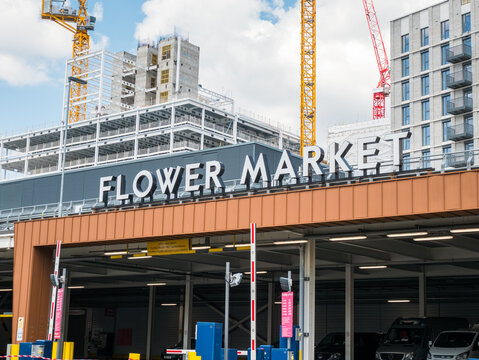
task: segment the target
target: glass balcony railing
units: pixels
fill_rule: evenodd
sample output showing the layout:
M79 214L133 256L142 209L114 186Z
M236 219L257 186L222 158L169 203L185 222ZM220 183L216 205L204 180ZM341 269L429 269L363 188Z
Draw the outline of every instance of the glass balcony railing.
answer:
M474 134L473 133L473 126L472 124L462 123L464 124L459 124L454 126L450 126L447 130L447 140L458 141L472 138Z
M471 59L472 52L471 50L471 46L470 46L466 44L461 44L456 46L455 46L446 51L446 61L453 64L461 62L467 60Z
M459 71L447 76L446 79L446 84L449 88L454 89L456 89L472 85L472 72L464 69L464 70Z
M473 110L473 102L471 97L465 96L463 96L447 101L447 112L450 114L457 115L465 113L470 112Z
M474 153L471 151L463 151L465 152L450 154L446 154L445 157L445 167L461 168L466 167L469 165L473 166L474 160Z

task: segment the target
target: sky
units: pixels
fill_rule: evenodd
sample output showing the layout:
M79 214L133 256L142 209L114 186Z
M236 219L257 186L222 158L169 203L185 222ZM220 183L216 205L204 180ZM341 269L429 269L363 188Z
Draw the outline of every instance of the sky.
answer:
M137 41L153 41L162 35L172 33L174 29L200 48L200 82L204 87L234 97L236 110L281 124L299 134L300 78L300 0L88 0L88 13L97 17L96 31L91 32L91 49L105 49L112 52L123 51L136 52ZM2 20L0 24L0 136L60 124L66 60L72 56L72 34L54 23L40 18L41 0L0 0L2 4ZM317 0L317 139L322 146L326 143L328 126L364 121L372 119L372 89L377 85L379 75L361 0ZM389 48L389 24L391 20L439 2L439 0L374 0L387 51ZM72 6L76 7L76 0L71 0Z

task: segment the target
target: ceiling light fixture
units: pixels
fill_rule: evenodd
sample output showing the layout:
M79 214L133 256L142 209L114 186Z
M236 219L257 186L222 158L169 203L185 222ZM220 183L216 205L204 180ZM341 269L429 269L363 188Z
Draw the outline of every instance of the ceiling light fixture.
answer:
M444 240L448 240L453 239L453 236L447 235L445 236L437 236L425 237L415 238L412 240L417 241L433 241Z
M251 245L248 243L244 243L242 244L229 244L225 245L225 248L233 248L237 247L235 248L244 247L248 247Z
M68 286L68 289L83 289L86 287L84 286Z
M274 245L288 245L297 244L306 243L309 241L307 240L287 240L285 241L276 241L275 240Z
M104 252L104 255L106 256L110 256L127 255L128 253L128 251L112 251L108 252Z
M421 232L417 232L399 233L395 233L387 234L386 236L389 238L408 237L421 236L428 235L428 232L423 231Z
M168 307L177 306L177 304L175 303L162 303L161 306L166 306L164 307L170 306Z
M468 233L479 232L479 228L462 228L460 229L451 229L450 232L453 233Z
M211 249L211 246L205 245L195 245L197 246L192 246L191 250L206 250Z
M157 283L147 283L147 286L165 286L168 284L164 282L159 282Z
M359 269L363 270L372 269L384 269L388 267L385 265L375 265L373 266L359 266Z
M280 305L283 303L280 301L275 301L274 304L276 305Z
M335 237L330 237L329 240L332 241L343 241L358 240L362 240L367 239L367 236L365 235L356 235L358 236L353 236Z
M256 271L256 274L266 274L269 272L267 271ZM250 273L252 272L246 272L243 274L248 275L252 274Z
M409 303L412 301L408 299L397 299L395 300L387 300L388 303Z
M0 292L8 292L13 291L13 289L0 289Z
M136 255L128 257L129 260L146 259L152 258L152 256L144 255Z

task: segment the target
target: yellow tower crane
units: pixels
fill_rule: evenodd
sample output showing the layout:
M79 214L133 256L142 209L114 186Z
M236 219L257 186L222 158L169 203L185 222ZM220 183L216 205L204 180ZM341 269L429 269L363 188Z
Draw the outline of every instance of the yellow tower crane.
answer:
M300 143L300 152L302 157L304 146L316 145L316 0L301 0L301 107L300 112L301 120Z
M96 21L95 17L87 15L86 0L78 0L78 12L77 10L65 5L66 0L42 0L42 19L52 20L67 30L71 31L74 35L73 42L73 52L72 56L73 60L71 76L86 79L88 67L88 60L80 57L89 53L89 39L88 30L94 30L94 26ZM86 104L85 102L87 94L87 85L83 85L78 83L73 83L71 87L70 100L71 103L79 103L71 107L69 122L77 122L85 119L86 113ZM76 27L69 24L70 23L75 23Z

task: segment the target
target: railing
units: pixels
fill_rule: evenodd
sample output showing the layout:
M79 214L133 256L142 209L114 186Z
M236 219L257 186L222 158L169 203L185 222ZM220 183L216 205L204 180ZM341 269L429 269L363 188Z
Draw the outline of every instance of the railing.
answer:
M464 123L448 127L447 132L447 138L448 140L457 141L472 138L474 133L473 126L472 124Z
M100 138L109 137L130 133L134 133L136 129L136 128L134 125L129 127L124 127L116 129L108 130L104 130L100 132Z
M130 151L126 151L115 153L99 155L98 163L99 162L104 162L132 157L134 156L134 151L132 150L128 150Z
M447 101L447 112L451 114L456 115L464 113L471 112L473 108L473 101L471 97L465 96L463 96Z
M468 86L472 84L472 72L468 70L464 69L462 70L446 76L446 84L449 88L456 89L461 87Z
M446 61L452 63L456 63L470 59L471 59L472 53L471 46L468 45L463 43L453 47L446 51Z

